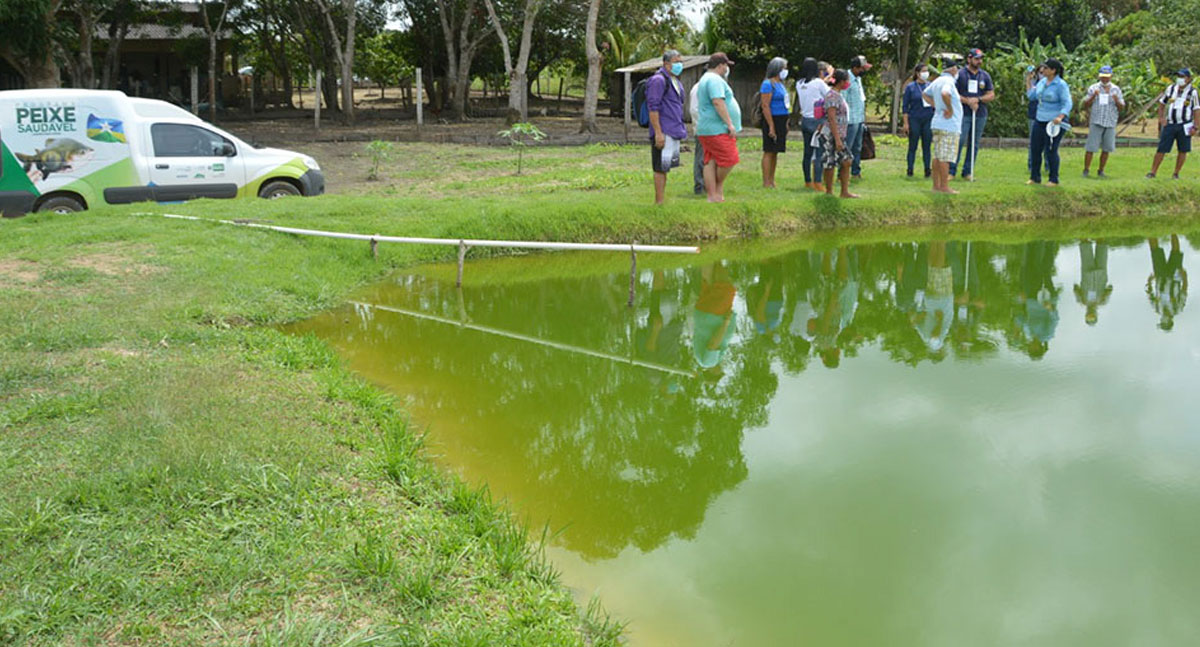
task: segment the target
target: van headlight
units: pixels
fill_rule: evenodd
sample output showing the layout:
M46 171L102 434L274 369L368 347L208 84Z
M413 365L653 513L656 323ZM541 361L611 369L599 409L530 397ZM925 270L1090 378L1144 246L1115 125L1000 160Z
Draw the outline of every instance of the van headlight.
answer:
M306 167L312 170L320 170L320 166L315 159L309 156L302 156L302 160Z

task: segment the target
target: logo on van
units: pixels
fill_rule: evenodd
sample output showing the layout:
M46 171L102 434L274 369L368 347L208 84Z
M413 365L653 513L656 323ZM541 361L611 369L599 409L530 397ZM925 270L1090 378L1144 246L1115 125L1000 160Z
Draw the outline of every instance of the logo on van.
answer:
M87 129L87 134L90 139L102 142L111 143L127 143L126 137L123 130L123 121L98 117L93 114L89 114Z
M76 124L75 105L47 105L28 105L16 108L16 120L18 133L31 134L50 134L72 132L76 130Z

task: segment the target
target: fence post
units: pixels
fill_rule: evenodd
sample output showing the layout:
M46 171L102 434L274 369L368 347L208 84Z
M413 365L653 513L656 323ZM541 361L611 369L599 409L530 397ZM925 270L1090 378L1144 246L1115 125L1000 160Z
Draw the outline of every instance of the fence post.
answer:
M370 245L372 257L376 259L378 258L378 251L377 253L378 242L377 238L378 234L375 234L370 241Z
M320 126L321 103L323 86L322 77L323 72L319 67L316 72L314 106L314 117L315 129L319 130Z
M467 247L464 241L460 239L459 243L458 254L457 276L456 281L456 288L461 288L462 284L464 264Z
M637 269L636 241L634 241L630 244L631 260L631 266L629 292L628 307L633 307L635 299L635 292Z
M422 73L422 68L418 67L416 69L416 114L417 124L419 127L423 125L423 96Z

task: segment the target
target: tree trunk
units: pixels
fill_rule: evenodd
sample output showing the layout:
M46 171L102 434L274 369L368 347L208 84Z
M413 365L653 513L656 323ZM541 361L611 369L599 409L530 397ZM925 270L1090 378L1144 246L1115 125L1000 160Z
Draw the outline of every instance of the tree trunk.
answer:
M25 80L26 86L31 89L54 88L59 88L61 84L60 70L54 59L52 54L47 54L44 58L37 60L29 60L26 65L18 68Z
M590 0L586 26L585 43L585 49L588 65L583 111L580 133L595 133L599 130L596 118L599 88L601 77L601 66L602 60L600 51L596 44L596 31L601 0Z
M501 44L506 72L509 78L509 95L506 122L510 125L519 121L528 121L528 90L527 75L534 22L541 5L541 0L525 0L521 37L517 59L513 60L508 38L495 10L492 0L483 0Z
M897 77L894 82L890 121L890 131L893 135L898 133L898 124L904 85L908 68L908 58L910 46L912 28L911 23L906 23L898 44L897 71Z
M119 72L119 58L121 46L129 28L128 24L121 24L111 23L108 29L109 36L101 73L101 87L107 89L116 89L117 80L116 78Z
M216 89L217 79L217 52L218 46L217 39L217 35L214 30L209 37L209 50L208 73L209 78L208 95L210 123L216 123L217 119L217 105L216 101L217 95Z
M93 44L96 18L90 6L85 5L79 9L80 49L78 60L78 70L76 84L80 87L92 90L95 86L95 71L93 55Z

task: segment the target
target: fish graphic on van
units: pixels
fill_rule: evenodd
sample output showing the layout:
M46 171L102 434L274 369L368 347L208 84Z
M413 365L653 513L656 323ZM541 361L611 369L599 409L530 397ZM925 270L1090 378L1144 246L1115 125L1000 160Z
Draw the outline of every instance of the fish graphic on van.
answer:
M25 154L14 151L15 156L24 165L24 170L35 183L46 180L52 173L64 173L72 170L90 158L94 150L73 139L67 138L54 138L46 140L44 148L35 150L34 154Z

